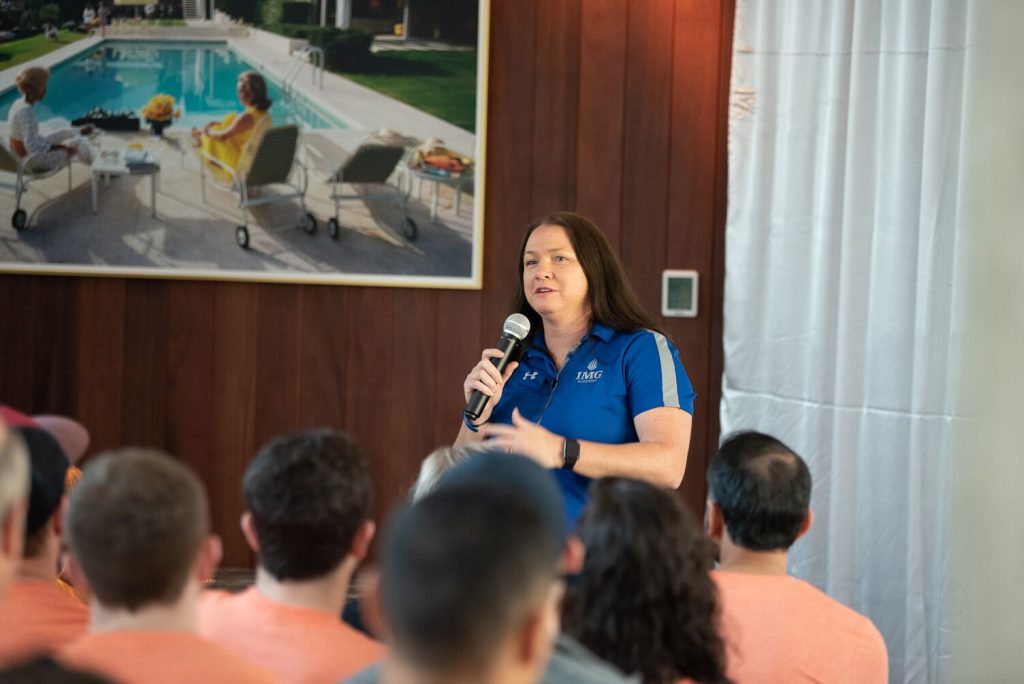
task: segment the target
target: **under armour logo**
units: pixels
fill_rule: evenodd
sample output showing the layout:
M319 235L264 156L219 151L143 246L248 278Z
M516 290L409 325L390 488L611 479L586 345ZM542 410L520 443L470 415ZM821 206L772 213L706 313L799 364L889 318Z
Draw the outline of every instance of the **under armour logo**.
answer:
M538 375L538 371L527 371L522 378L525 380L531 380L536 379L537 375Z

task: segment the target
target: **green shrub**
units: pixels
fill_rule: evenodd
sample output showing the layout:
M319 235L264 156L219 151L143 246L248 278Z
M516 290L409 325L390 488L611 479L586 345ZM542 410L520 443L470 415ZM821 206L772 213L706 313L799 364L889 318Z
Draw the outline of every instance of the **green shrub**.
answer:
M279 24L274 26L265 26L266 29L288 37L308 40L310 44L323 50L325 58L325 66L329 69L345 71L356 71L362 69L369 61L373 35L369 32L358 29L344 29L297 24Z
M308 24L312 22L313 4L310 2L283 2L281 9L281 20L284 23L301 24Z
M26 9L20 15L18 23L18 28L24 32L35 32L38 28L38 21L36 12L30 9Z
M250 0L217 0L216 5L217 9L223 11L235 19L241 19L249 23L253 23L257 21L260 16L261 3Z
M57 4L52 3L43 5L39 11L39 20L45 23L54 24L58 24L60 17L60 8Z
M328 69L344 71L357 71L363 68L369 61L371 55L370 50L373 40L373 35L368 32L355 29L347 29L326 40L324 48L326 65Z
M261 0L261 4L259 8L259 17L261 25L268 28L282 24L282 6L283 4L282 0Z

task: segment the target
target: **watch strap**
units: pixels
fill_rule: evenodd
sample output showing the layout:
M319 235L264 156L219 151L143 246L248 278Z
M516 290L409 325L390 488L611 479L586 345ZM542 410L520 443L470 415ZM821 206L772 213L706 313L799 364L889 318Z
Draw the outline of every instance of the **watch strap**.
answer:
M574 439L568 438L564 440L562 454L563 460L562 469L573 471L579 459L580 451L580 442Z

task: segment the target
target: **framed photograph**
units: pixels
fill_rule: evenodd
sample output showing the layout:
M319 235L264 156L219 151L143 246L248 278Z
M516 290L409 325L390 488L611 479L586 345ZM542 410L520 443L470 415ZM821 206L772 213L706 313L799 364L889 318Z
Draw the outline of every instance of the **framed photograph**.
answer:
M489 0L454 0L442 12L429 9L441 0L383 0L379 2L283 2L287 15L253 26L221 13L195 21L160 14L173 5L107 6L82 17L60 17L61 25L82 19L76 29L53 29L0 44L0 272L479 289L481 285Z

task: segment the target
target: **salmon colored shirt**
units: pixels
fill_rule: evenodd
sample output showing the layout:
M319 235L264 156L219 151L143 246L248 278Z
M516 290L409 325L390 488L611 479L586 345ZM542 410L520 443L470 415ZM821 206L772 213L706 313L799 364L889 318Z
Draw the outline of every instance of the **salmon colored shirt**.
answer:
M18 579L11 585L8 595L0 604L0 663L9 664L24 660L31 656L46 653L53 653L81 637L87 632L89 623L89 609L55 581L31 579Z
M206 591L200 603L200 632L207 638L225 647L234 653L282 676L286 681L298 684L335 683L384 657L384 647L341 621L340 616L317 610L290 606L269 600L254 587L239 594L232 594L221 591Z
M97 673L120 684L181 684L187 682L215 682L219 684L281 684L281 680L271 673L248 662L193 633L181 631L140 631L112 631L87 635L60 652L57 658L64 666Z
M870 620L836 601L808 583L789 576L762 575L715 570L711 573L719 589L722 608L722 630L726 642L729 678L742 684L797 682L868 684L885 684L888 680L887 650L882 637Z

